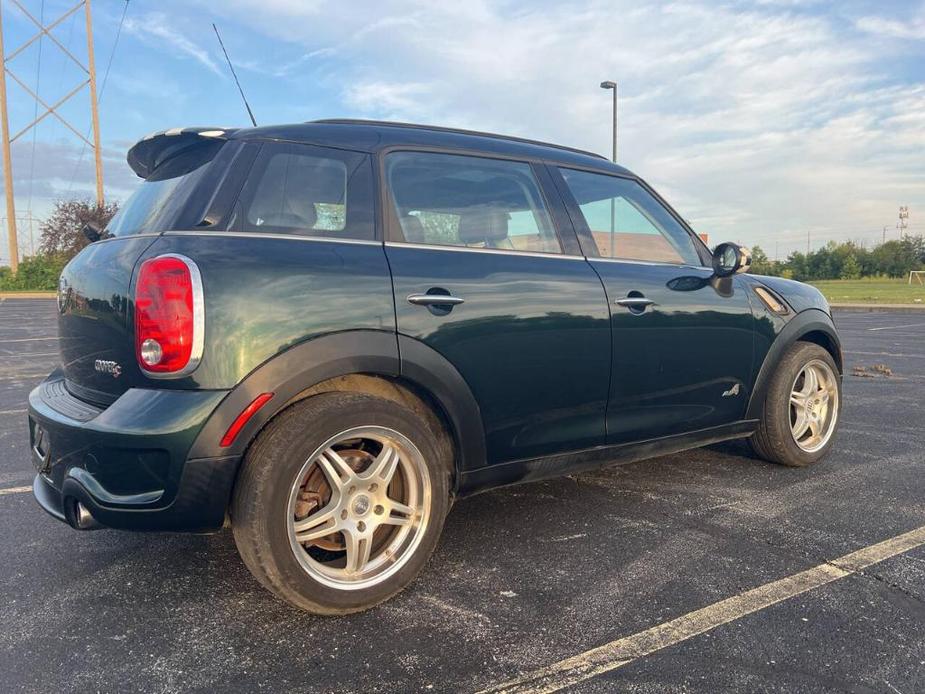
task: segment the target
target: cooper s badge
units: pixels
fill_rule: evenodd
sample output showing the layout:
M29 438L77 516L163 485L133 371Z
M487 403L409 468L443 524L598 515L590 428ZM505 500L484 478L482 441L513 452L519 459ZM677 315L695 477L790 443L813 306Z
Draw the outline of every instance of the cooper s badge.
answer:
M94 368L97 372L110 374L115 378L119 377L123 371L121 367L116 361L96 359L94 363Z

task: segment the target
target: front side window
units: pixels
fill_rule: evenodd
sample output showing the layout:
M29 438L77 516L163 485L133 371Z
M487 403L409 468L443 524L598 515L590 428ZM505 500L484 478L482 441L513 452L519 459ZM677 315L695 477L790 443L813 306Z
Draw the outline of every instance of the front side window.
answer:
M231 230L333 237L373 238L369 164L368 158L361 154L302 145L268 144L263 146L248 177L229 226Z
M468 156L417 152L397 152L388 155L386 162L387 179L403 239L412 243L551 253L561 253L561 247L530 164Z
M561 168L560 171L579 207L600 257L681 264L700 265L701 261L691 236L664 207L639 182L619 177Z

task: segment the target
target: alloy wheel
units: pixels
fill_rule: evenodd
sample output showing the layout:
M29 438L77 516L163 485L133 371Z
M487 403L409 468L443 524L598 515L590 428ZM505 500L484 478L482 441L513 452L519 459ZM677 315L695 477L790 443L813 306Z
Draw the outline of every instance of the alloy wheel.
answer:
M303 569L322 584L345 590L364 589L380 583L399 570L413 554L424 534L431 507L431 482L423 456L413 443L397 431L385 427L367 426L341 432L324 443L303 465L292 486L287 511L287 522L291 548Z
M818 359L814 359L803 366L797 375L791 388L790 399L790 416L791 434L798 447L808 453L816 452L827 444L835 428L839 412L839 391L835 373L827 363Z

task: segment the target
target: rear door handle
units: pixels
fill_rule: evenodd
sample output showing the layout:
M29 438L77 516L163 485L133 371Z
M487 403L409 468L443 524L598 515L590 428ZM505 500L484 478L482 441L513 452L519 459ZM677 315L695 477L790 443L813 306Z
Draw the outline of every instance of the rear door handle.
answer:
M616 304L633 309L641 310L656 303L655 301L642 297L626 297L628 298L619 299L615 301Z
M453 306L464 303L465 299L449 295L439 294L412 294L407 297L408 302L415 305L428 306Z

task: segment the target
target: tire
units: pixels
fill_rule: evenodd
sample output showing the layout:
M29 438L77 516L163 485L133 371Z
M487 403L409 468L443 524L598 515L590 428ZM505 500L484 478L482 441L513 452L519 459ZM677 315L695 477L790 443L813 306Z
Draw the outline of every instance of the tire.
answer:
M261 584L282 599L299 608L316 614L337 615L365 610L394 596L416 577L436 547L450 503L451 449L446 443L446 433L399 403L364 394L340 392L319 394L295 404L276 416L259 435L246 454L233 496L230 513L234 538L242 560Z
M831 355L823 348L813 343L796 342L786 351L769 383L758 428L749 441L756 455L767 461L793 467L805 467L820 461L832 447L839 420L842 400L839 371ZM813 398L805 398L802 393L792 392L797 401L810 403L811 410L808 418L800 419L799 411L807 411L801 406L791 402L792 391L807 391L813 382L807 382L807 371L813 371L815 380L821 388ZM812 426L811 418L819 417L818 436ZM797 436L805 424L805 432Z

